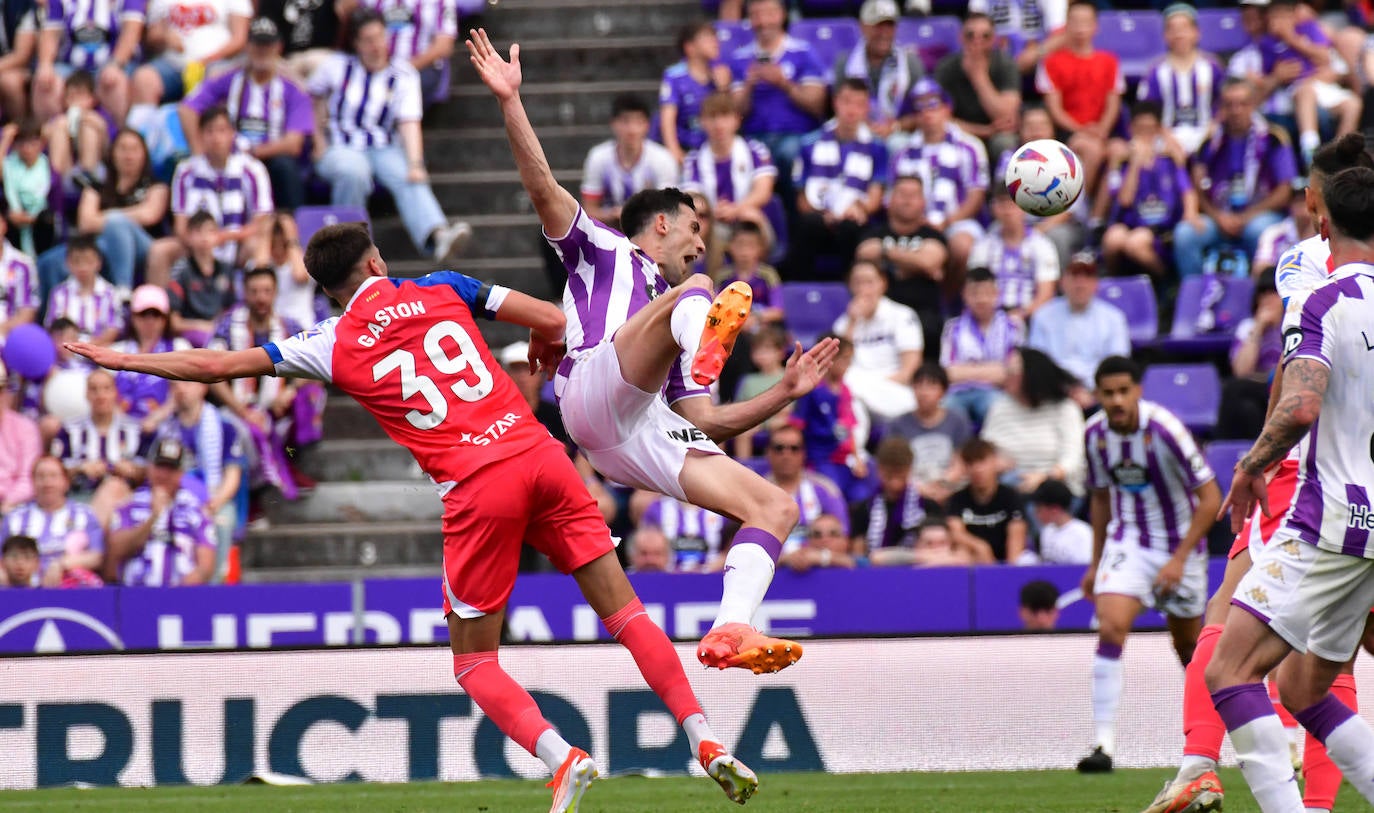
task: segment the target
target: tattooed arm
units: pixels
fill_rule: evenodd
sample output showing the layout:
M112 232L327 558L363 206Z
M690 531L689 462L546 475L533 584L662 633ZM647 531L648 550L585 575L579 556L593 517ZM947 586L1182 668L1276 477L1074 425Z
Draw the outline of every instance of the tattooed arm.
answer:
M1269 465L1279 461L1306 432L1319 415L1329 379L1330 369L1321 362L1311 358L1302 357L1293 360L1284 368L1282 393L1279 401L1268 418L1262 434L1250 451L1240 462L1240 470L1251 476L1260 476Z

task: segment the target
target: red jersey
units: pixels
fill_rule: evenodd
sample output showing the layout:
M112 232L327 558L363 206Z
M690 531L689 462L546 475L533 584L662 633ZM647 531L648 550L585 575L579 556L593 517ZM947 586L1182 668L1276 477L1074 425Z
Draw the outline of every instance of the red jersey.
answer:
M1065 113L1081 125L1089 125L1100 121L1106 109L1109 96L1113 93L1124 94L1125 87L1116 55L1105 51L1095 51L1086 57L1062 48L1046 57L1037 74L1036 85L1041 94L1058 93Z
M492 319L509 292L506 288L484 284L456 272L444 270L413 281L373 277L360 287L341 315L283 341L264 345L278 375L331 382L365 407L394 441L408 449L442 493L487 464L523 453L550 437L535 417L517 386L499 366L476 328L474 313Z

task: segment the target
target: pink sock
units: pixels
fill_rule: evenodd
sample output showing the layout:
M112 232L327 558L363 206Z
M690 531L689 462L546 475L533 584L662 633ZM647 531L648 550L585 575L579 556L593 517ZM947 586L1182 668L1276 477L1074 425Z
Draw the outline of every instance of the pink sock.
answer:
M530 694L510 677L499 665L496 650L454 656L454 672L459 684L501 731L530 753L537 756L535 745L541 734L552 727L544 718Z
M630 651L646 682L663 701L680 725L689 715L701 713L701 708L686 678L680 661L667 636L648 616L640 600L636 598L620 610L603 619L603 623L612 636Z

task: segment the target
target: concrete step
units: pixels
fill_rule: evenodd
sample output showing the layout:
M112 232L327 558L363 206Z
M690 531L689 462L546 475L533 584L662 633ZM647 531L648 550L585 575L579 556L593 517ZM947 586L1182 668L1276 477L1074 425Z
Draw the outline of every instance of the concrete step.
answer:
M328 440L385 440L387 437L370 413L350 397L342 395L329 397L323 417L324 437Z
M241 561L245 570L260 573L281 568L361 568L428 567L432 570L441 562L442 534L439 519L434 518L380 523L305 523L272 527L268 530L247 534L241 549Z
M473 219L480 216L501 216L512 213L533 213L533 208L521 183L519 173L509 161L505 164L475 171L432 173L430 177L434 193L445 213L451 217L462 217L477 226ZM555 178L566 189L576 197L579 192L582 172L580 163L573 167L553 169Z
M460 261L456 265L456 269L472 277L497 283L547 301L557 301L561 296L561 290L555 293L551 287L543 269L543 258L538 256L504 257ZM518 340L521 330L504 322L479 322L479 328L490 345L496 346ZM427 261L404 261L389 264L391 275L398 277L418 277L436 270L433 264Z
M460 127L456 128L425 128L426 160L431 173L502 169L514 166L505 129L501 127ZM611 137L608 125L603 122L591 124L553 125L538 129L538 136L548 159L553 166L582 167L587 151L594 145Z
M538 255L542 250L543 238L539 221L526 205L526 211L507 211L496 214L481 214L461 212L448 212L451 217L464 219L473 229L473 237L461 255L459 263L501 257ZM380 218L373 222L373 236L390 264L401 261L425 261L438 268L431 257L423 254L413 246L399 217ZM471 183L464 181L461 185L471 187ZM501 185L513 190L517 187Z
M523 81L531 83L548 82L567 82L588 83L612 77L624 79L659 80L664 68L680 59L675 47L676 30L667 30L656 35L615 37L561 37L553 39L522 42L520 57ZM459 87L482 84L468 59L455 62L454 81ZM498 35L492 42L503 55L508 53L512 39Z
M374 522L392 522L404 520L438 520L442 513L442 503L433 486L425 480L378 480L356 483L322 482L310 493L293 502L273 501L266 505L267 516L274 525L297 525L307 523L329 523L349 527Z
M301 458L300 465L305 472L318 480L333 482L360 482L368 480L385 480L396 481L409 480L428 481L409 452L388 438L344 440L327 439L310 448Z
M556 76L548 81L536 82L527 71L521 95L530 120L537 131L555 125L609 125L612 98L623 93L637 94L651 104L656 98L662 69L651 75L625 75L609 70L594 77ZM503 127L503 119L497 102L468 66L456 77L449 102L433 109L426 118L425 127Z
M551 3L540 0L536 3L502 4L496 12L486 15L487 29L490 35L497 38L505 54L504 43L512 41L523 43L557 38L616 37L671 33L687 23L704 17L700 3L646 3L641 0L560 0Z

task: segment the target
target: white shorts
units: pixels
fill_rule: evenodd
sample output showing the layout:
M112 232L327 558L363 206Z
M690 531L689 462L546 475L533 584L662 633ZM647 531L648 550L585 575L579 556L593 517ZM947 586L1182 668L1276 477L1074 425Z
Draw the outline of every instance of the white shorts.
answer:
M1313 82L1315 97L1318 108L1328 110L1335 108L1348 101L1353 101L1357 98L1352 91L1338 84L1329 82Z
M1125 595L1139 599L1145 606L1153 608L1167 615L1180 618L1197 618L1204 614L1207 598L1207 557L1198 555L1191 556L1185 563L1183 579L1173 592L1163 595L1157 594L1154 584L1159 572L1172 556L1169 552L1142 547L1133 542L1117 542L1108 540L1104 548L1094 584L1094 592Z
M689 450L722 455L722 450L691 422L671 410L661 393L643 391L624 381L613 342L606 341L581 355L573 366L559 403L566 432L603 476L625 485L655 491L684 501L688 500L678 479Z
M1345 662L1354 654L1360 643L1368 616L1374 603L1374 560L1329 552L1298 540L1282 529L1267 546L1250 550L1255 562L1236 588L1232 603L1256 616L1298 652L1310 652L1330 662Z

